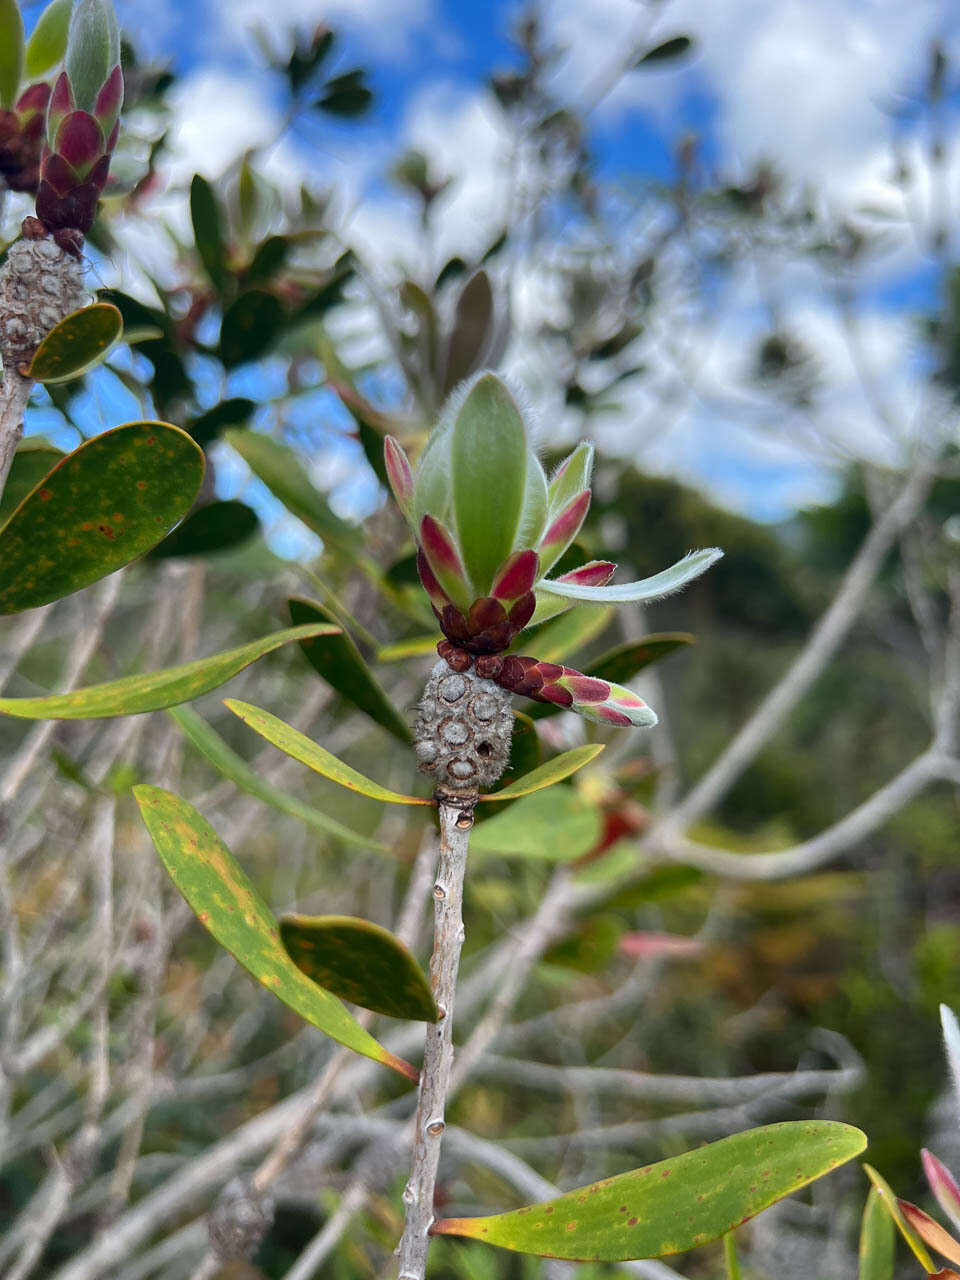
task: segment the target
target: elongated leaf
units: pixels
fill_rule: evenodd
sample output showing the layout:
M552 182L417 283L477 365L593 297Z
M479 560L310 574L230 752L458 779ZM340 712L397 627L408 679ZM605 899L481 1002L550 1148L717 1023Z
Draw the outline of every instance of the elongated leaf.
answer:
M177 887L206 929L258 980L299 1015L338 1042L417 1081L417 1070L378 1044L335 999L303 975L281 946L277 921L211 825L187 801L158 787L139 785L133 791L154 846Z
M66 50L69 22L74 0L51 0L40 16L26 46L25 73L28 79L33 80L43 76L62 61Z
M486 271L479 270L467 281L458 297L452 330L448 341L443 391L444 396L482 364L482 356L489 346L494 316L494 297Z
M123 322L120 311L112 304L99 302L65 316L45 337L35 353L29 368L28 377L44 384L59 384L78 378L102 362L123 333Z
M226 259L222 225L222 217L216 196L209 182L198 174L193 177L190 193L190 212L197 252L211 281L218 292L222 292L227 278Z
M169 713L200 753L222 774L240 788L275 808L299 819L312 828L348 844L363 846L384 853L389 852L383 844L348 827L301 800L276 787L261 776L237 754L228 745L201 716L188 706L169 708Z
M933 1153L924 1148L920 1152L925 1175L929 1186L939 1205L952 1223L956 1230L960 1232L960 1188L950 1171L946 1167Z
M37 444L27 439L16 451L6 483L0 495L0 528L11 513L27 495L51 470L63 456L63 452L45 443Z
M314 982L342 999L387 1016L436 1023L439 1016L429 982L409 949L390 931L369 921L355 917L288 915L280 919L280 933L282 944L297 967Z
M276 632L223 653L199 659L183 665L154 672L130 676L67 693L25 698L0 698L0 713L27 719L86 719L135 714L163 709L190 701L220 686L253 662L284 644L311 636L329 628L313 624Z
M434 633L429 635L417 636L382 647L377 652L376 657L377 661L382 663L402 661L412 657L419 657L435 652L438 636Z
M129 423L96 436L62 459L20 504L0 531L0 616L45 604L97 581L151 549L189 510L203 481L204 454L185 432L165 423Z
M325 498L313 485L293 449L261 433L232 428L224 433L224 438L233 446L255 474L286 507L289 511L323 539L343 549L355 549L360 541L359 531L338 518L330 509Z
M681 1252L715 1240L779 1200L850 1160L867 1146L863 1132L840 1123L810 1121L775 1124L737 1134L679 1156L575 1190L552 1201L492 1217L446 1219L434 1224L431 1233L466 1236L520 1252L577 1261L617 1261L658 1257Z
M536 637L522 636L515 641L512 650L522 652L533 646L537 660L545 662L562 663L601 634L614 616L613 607L598 608L584 605L574 607L536 633ZM595 664L591 664L591 674L596 674L593 669Z
M219 436L225 427L241 425L250 418L257 407L255 402L245 397L234 397L223 401L199 416L187 422L185 428L203 448Z
M211 503L194 511L149 554L153 558L165 558L209 554L233 548L252 537L260 527L255 511L242 502L231 500Z
M511 778L522 777L530 773L540 765L542 757L542 746L533 721L526 713L515 711L508 773Z
M952 1262L960 1264L960 1243L936 1221L915 1205L903 1199L898 1199L898 1206L905 1220L923 1241L934 1250Z
M861 1222L858 1257L859 1261L858 1280L892 1280L894 1263L895 1241L894 1224L876 1188L870 1187Z
M509 785L493 793L479 796L480 801L502 801L515 799L549 787L567 778L593 760L604 748L604 744L588 744L570 750L560 754Z
M727 1272L727 1280L743 1280L736 1247L734 1233L728 1232L724 1237L724 1253Z
M928 1274L933 1273L936 1269L930 1256L920 1238L906 1221L901 1212L895 1195L886 1180L868 1163L864 1162L862 1167L873 1185L882 1202L884 1207L918 1261Z
M575 583L543 579L537 585L537 590L567 598L604 604L652 601L673 594L711 567L724 554L719 548L709 548L689 554L670 568L648 578L631 583L612 584L600 587L583 586Z
M634 63L634 69L655 66L673 60L686 54L691 50L693 43L690 37L681 35L669 39L650 49Z
M0 0L0 110L8 110L13 107L22 76L24 63L24 30L18 0Z
M497 570L513 550L524 497L528 449L522 416L506 386L493 374L485 374L473 386L453 424L451 441L453 506L458 544L469 576L479 595L488 593Z
M284 305L278 297L264 290L250 289L238 297L225 311L221 325L219 351L221 360L229 368L260 358L275 344L281 333L286 316Z
M336 634L319 635L302 641L301 648L319 675L348 702L359 708L405 745L413 741L410 729L370 670L353 640L346 632L338 630ZM311 622L334 622L329 614L318 606L302 599L290 599L289 606L292 624L299 625Z
M549 791L525 796L505 810L478 823L471 834L470 849L473 854L490 853L508 856L521 856L549 862L566 862L575 860L591 850L599 841L602 830L602 820L598 807L583 798L570 787L561 786Z
M308 767L346 788L385 802L413 805L432 805L432 799L409 796L391 791L361 774L292 727L270 713L245 702L227 699L224 704L254 730L279 749Z

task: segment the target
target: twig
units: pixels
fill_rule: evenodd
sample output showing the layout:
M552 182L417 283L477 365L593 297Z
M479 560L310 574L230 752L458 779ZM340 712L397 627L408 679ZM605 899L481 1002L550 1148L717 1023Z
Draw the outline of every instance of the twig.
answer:
M18 446L23 436L25 411L33 385L33 380L22 377L15 368L4 368L2 382L0 386L0 495L3 490Z
M440 801L438 806L440 827L439 862L434 890L435 912L435 942L430 968L431 985L440 1016L438 1023L428 1026L416 1119L411 1173L402 1197L406 1205L405 1227L399 1248L399 1280L424 1280L430 1228L434 1219L434 1198L442 1135L445 1127L445 1106L453 1060L452 1029L457 977L464 934L462 914L463 890L470 831L474 822L472 808Z

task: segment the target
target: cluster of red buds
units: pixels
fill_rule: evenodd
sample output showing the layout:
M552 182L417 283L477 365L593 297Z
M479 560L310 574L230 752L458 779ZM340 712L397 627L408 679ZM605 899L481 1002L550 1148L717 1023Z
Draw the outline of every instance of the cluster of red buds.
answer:
M11 109L0 111L0 178L10 190L35 193L38 187L41 150L44 134L45 117L51 90L46 82L32 84L22 92Z
M418 572L444 636L437 651L455 671L475 670L508 690L540 701L556 703L600 723L642 726L655 725L657 716L633 691L560 665L508 652L521 631L538 625L580 601L598 603L649 601L672 593L706 570L722 553L716 548L692 553L671 568L639 582L609 586L616 564L595 560L552 579L546 576L575 540L590 506L591 445L581 443L549 479L530 444L521 409L503 381L489 371L475 377L453 396L422 454L415 474L400 444L391 436L385 443L385 464L395 498L411 528L418 550Z
M111 155L115 146L124 90L117 23L110 0L78 0L71 18L64 69L56 80L47 111L45 140L41 155L36 210L38 219L62 246L76 251L92 224L99 199L107 179Z

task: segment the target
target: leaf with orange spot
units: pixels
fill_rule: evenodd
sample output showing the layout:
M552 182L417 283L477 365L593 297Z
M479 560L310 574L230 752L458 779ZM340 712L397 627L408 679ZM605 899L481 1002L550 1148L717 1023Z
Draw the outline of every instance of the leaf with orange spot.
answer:
M99 302L83 308L67 316L49 331L35 352L27 373L27 378L46 384L57 384L74 380L103 362L123 333L123 321L120 311L110 303Z
M0 616L46 604L88 586L148 552L185 516L199 491L204 471L204 455L188 434L173 426L159 422L128 423L94 437L58 462L23 499L0 530Z
M388 1066L416 1083L419 1074L410 1064L392 1054L358 1024L338 1000L306 977L289 957L280 940L278 922L210 824L188 802L170 792L151 786L135 786L134 794L153 844L176 886L206 929L258 980L299 1015L338 1042L364 1056Z
M860 1130L834 1121L793 1121L748 1130L675 1157L583 1187L548 1202L489 1217L446 1219L434 1223L432 1233L469 1237L519 1252L574 1261L619 1261L659 1257L688 1250L717 1239L781 1199L863 1152L867 1139Z

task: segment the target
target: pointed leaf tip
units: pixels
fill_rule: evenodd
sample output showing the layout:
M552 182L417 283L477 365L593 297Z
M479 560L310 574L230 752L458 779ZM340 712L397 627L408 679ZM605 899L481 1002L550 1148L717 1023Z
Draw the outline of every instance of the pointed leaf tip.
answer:
M724 553L718 548L707 548L689 554L670 568L648 578L634 582L601 586L587 586L563 580L543 580L537 584L537 590L567 598L602 603L648 602L663 598L676 592L710 568Z
M587 744L562 753L496 792L479 796L480 801L497 801L510 800L536 792L564 780L593 760L604 750L604 744Z

